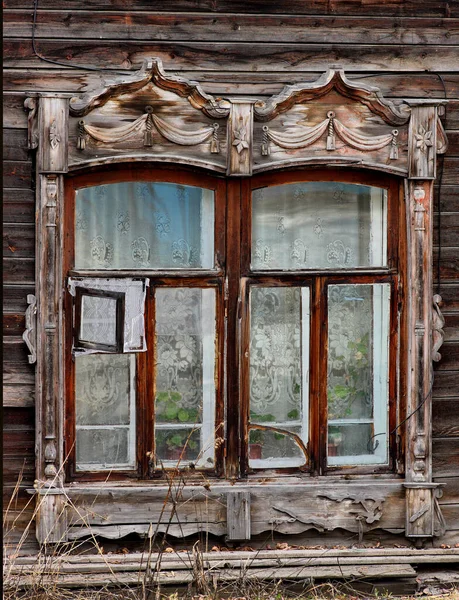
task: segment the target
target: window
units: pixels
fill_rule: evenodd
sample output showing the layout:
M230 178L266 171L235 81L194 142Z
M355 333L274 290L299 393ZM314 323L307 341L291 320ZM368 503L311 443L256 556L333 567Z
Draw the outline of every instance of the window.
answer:
M166 468L188 467L191 475L203 469L218 475L247 474L274 470L320 474L345 469L361 473L394 470L395 440L389 435L395 425L398 397L397 354L400 350L398 297L403 275L398 269L400 253L398 183L390 178L326 171L272 174L232 181L165 169L152 171L139 167L124 171L93 174L69 180L67 224L73 237L68 244L65 269L72 292L67 295L67 373L66 434L71 478L161 477ZM131 308L140 302L127 299L128 289L144 285L145 307ZM126 345L140 318L145 344Z

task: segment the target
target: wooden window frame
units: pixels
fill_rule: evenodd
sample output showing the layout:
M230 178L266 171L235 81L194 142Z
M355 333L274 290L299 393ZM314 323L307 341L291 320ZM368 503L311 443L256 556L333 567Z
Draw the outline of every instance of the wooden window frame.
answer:
M74 331L71 315L73 298L67 290L64 299L65 331L65 429L64 433L65 453L67 459L66 481L80 481L167 480L169 469L165 470L154 466L154 403L147 400L155 397L155 358L154 354L155 340L155 308L154 297L156 288L191 287L216 289L216 354L217 358L215 438L223 438L223 376L224 338L217 333L224 330L223 319L225 252L225 199L226 181L200 173L170 168L153 169L140 165L127 165L125 169L107 169L67 178L65 192L65 220L67 236L64 252L63 286L66 290L66 277L141 277L149 279L150 286L147 290L145 312L147 352L136 353L136 468L132 470L77 471L76 466L75 442L76 438L75 407L75 368L71 350ZM167 270L141 269L91 270L74 268L75 195L77 190L88 187L130 181L166 182L212 189L215 194L215 234L214 241L215 269L181 269ZM202 479L203 472L209 477L220 477L223 471L224 445L219 443L215 450L215 463L212 469L187 469L190 479Z
M122 353L124 345L124 329L125 307L125 296L124 292L116 292L93 289L89 288L77 287L75 291L74 312L74 318L75 322L74 331L74 349L85 349L113 353ZM99 298L109 298L116 301L115 330L115 344L106 344L99 342L92 342L81 338L81 324L83 317L83 296L91 296Z
M305 476L327 475L403 473L400 464L402 430L389 436L389 465L326 466L326 355L322 352L320 368L312 368L310 376L310 398L317 397L318 402L310 402L309 462L307 468L250 469L248 463L249 402L248 397L248 351L249 343L248 292L251 285L309 285L311 292L311 314L310 349L311 355L324 345L326 338L326 285L333 283L391 283L390 345L389 432L393 432L399 414L403 414L403 369L396 361L403 358L405 311L401 310L401 295L406 275L401 266L405 264L404 204L400 183L395 177L368 173L318 169L264 174L241 181L219 179L183 170L152 169L131 165L126 168L86 174L67 179L65 223L68 234L63 273L67 276L143 276L150 280L145 313L148 353L138 353L136 359L137 468L131 471L77 472L75 461L75 433L74 364L69 351L65 353L66 376L65 441L68 460L67 479L89 481L134 479L161 480L168 476L165 471L154 466L154 406L147 398L155 398L154 355L155 289L167 287L199 287L216 289L216 326L217 338L216 439L226 439L224 444L217 444L214 469L204 471L209 477L252 478L265 474L282 475L304 472ZM76 190L93 185L116 183L121 181L152 181L194 185L215 189L215 245L216 269L212 271L200 270L74 270L74 206ZM251 192L259 187L309 181L331 181L339 183L356 183L384 188L388 193L387 217L388 267L364 268L342 270L258 271L250 269L251 233ZM66 346L68 350L73 333L71 320L66 321ZM186 472L191 479L200 477L200 469ZM71 299L67 293L65 314L69 314Z
M320 366L315 366L315 361L310 359L310 388L309 441L308 445L309 469L300 469L307 475L367 475L392 473L403 474L403 449L404 427L396 428L398 419L397 415L404 414L406 393L404 370L406 366L406 311L402 300L406 277L406 221L402 182L398 179L389 175L347 170L336 168L273 172L253 177L243 182L242 202L241 287L242 317L241 366L241 413L243 417L240 424L241 454L241 473L250 479L263 476L298 473L299 468L265 469L250 469L248 462L249 386L249 326L248 291L251 285L277 286L309 284L311 292L311 306L310 355L320 356ZM319 269L283 271L278 270L262 271L250 268L251 243L252 191L262 187L306 182L319 181L368 185L387 189L387 267L364 267L352 269ZM335 283L391 283L390 315L389 380L389 461L387 465L328 466L326 452L327 426L327 407L326 388L327 354L318 352L327 345L327 302L326 285ZM318 402L311 402L312 397L318 397Z

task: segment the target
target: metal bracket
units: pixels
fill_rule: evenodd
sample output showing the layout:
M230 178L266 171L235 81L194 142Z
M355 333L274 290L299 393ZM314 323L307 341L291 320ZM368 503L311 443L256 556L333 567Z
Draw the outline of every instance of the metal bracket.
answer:
M36 325L37 303L36 295L30 294L27 297L27 302L29 305L25 312L26 328L22 336L30 352L28 359L29 363L32 364L36 363L37 359L36 346L37 338Z

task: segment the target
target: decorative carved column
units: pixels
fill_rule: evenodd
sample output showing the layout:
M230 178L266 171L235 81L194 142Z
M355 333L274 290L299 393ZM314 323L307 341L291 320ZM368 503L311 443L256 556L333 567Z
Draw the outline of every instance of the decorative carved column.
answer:
M65 540L66 531L63 461L63 375L61 350L62 342L62 248L62 214L64 187L63 176L67 169L68 130L67 121L68 109L67 100L59 97L40 97L38 109L37 203L36 279L37 299L37 326L36 412L37 428L36 451L37 476L35 486L37 493L37 538L40 543L51 543Z
M252 174L253 136L253 111L254 99L232 99L230 114L228 119L227 132L228 145L227 156L227 175L240 176L248 176Z
M432 362L433 334L432 308L433 304L432 277L433 201L433 187L436 171L436 153L444 149L444 140L440 138L437 146L437 129L441 127L438 120L437 106L422 101L419 105L413 105L409 131L409 178L407 184L407 206L409 222L409 306L409 360L406 484L406 536L413 538L432 537L434 533L435 512L439 510L436 499L440 490L437 484L432 483L432 450L431 427L433 374Z

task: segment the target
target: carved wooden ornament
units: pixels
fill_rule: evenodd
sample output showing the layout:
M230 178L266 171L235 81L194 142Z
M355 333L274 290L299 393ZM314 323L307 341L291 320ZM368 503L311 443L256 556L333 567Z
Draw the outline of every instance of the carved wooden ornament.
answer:
M248 176L258 172L309 165L359 166L405 177L409 236L408 292L409 296L407 394L405 494L392 491L394 507L404 502L406 525L407 537L433 536L439 512L431 466L431 408L432 360L439 360L444 321L432 292L432 238L433 182L436 175L436 155L446 151L447 140L439 118L439 101L422 101L395 103L385 99L377 88L347 78L343 71L329 71L315 81L288 87L265 101L253 97L218 99L204 92L197 83L164 73L160 59L148 60L139 72L107 81L100 89L71 99L45 94L27 100L30 148L38 148L37 224L37 422L42 423L37 439L37 486L62 496L43 502L39 511L39 539L49 539L58 508L63 506L63 397L62 348L62 260L64 233L62 218L64 173L113 162L144 161L198 166L228 176ZM280 532L297 533L312 527L327 529L341 527L360 534L387 521L387 528L401 528L399 522L391 525L392 511L387 509L389 493L379 489L379 495L368 494L353 482L341 489L316 490L308 480L298 494L309 494L312 508L299 503L287 506L278 493L275 502L264 502L263 522L250 521L249 500L255 514L259 500L256 493L232 495L227 506L232 539L255 535L270 528ZM29 309L25 339L34 358L33 308ZM225 524L216 518L213 532L219 535L227 532ZM150 526L147 518L133 526L147 532ZM192 533L199 530L203 523L192 523ZM244 522L238 530L237 514L242 514Z

